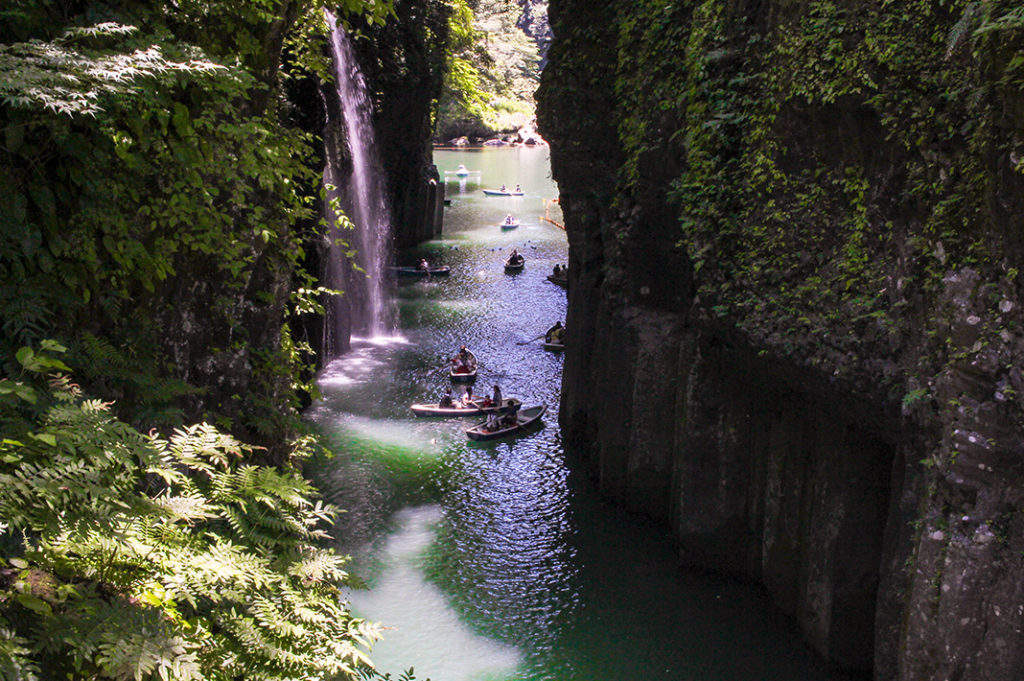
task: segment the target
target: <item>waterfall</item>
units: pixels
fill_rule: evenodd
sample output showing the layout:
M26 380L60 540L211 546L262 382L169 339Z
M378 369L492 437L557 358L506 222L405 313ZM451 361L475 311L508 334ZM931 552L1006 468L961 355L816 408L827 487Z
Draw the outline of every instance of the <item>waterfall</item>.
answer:
M328 357L337 356L347 347L350 333L373 337L393 334L395 324L387 289L389 266L391 259L391 214L386 195L383 168L376 146L372 122L372 106L364 78L358 68L349 38L331 13L324 11L331 31L331 48L334 65L335 87L340 120L330 120L333 107L328 105L327 138L343 135L348 158L342 160L337 139L327 139L327 161L324 176L325 182L338 188L328 192L325 214L331 219L330 201L338 198L345 213L355 225L354 231L331 227L331 248L327 270L327 286L345 291L340 299L336 298L328 307L325 334L325 350ZM340 239L351 247L335 244Z

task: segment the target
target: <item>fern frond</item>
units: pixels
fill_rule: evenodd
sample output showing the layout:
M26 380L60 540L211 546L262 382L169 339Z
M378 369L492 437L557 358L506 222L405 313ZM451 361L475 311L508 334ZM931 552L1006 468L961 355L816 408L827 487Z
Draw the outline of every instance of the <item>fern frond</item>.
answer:
M31 647L29 641L15 633L5 619L0 616L0 679L24 681L38 681L40 673L39 665L31 658Z
M5 445L0 464L0 520L25 536L24 559L39 578L19 602L12 586L0 584L0 674L12 669L18 678L32 679L42 658L49 677L226 681L235 678L274 681L351 676L368 662L365 651L380 632L352 616L340 598L340 588L348 579L345 558L315 544L337 510L315 499L315 489L296 472L242 464L247 447L205 423L177 430L167 439L143 435L111 414L109 404L84 397L68 383L50 386L61 398L24 432L23 442ZM2 618L11 607L19 609L11 627Z

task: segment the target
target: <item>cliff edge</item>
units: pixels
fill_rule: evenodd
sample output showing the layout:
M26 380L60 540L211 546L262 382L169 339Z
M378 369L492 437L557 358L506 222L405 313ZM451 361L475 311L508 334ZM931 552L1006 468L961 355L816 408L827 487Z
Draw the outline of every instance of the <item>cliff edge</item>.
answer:
M568 337L561 416L568 451L581 457L609 497L673 525L683 563L746 575L760 582L831 666L871 671L877 680L1015 681L1024 673L1024 432L1024 333L1019 265L1024 244L1024 103L1020 62L1024 24L1010 3L799 4L648 1L601 6L576 0L551 0L549 14L555 36L538 96L541 132L549 142L570 242Z

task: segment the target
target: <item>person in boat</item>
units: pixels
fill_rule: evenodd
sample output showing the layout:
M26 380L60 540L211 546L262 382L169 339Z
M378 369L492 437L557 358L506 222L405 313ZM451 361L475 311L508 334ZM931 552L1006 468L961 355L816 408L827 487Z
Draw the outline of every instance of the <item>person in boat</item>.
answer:
M452 362L455 366L454 371L457 373L470 373L471 369L470 362L470 354L465 344L463 344L456 355L452 360Z
M546 342L562 344L564 335L564 327L559 319L546 333L545 338Z
M556 278L560 278L562 275L562 270L561 265L556 263L553 268L553 276Z
M520 185L517 184L515 189L515 193L522 193L522 191Z
M514 247L508 259L508 263L511 265L518 265L522 263L524 257Z
M500 407L502 404L502 393L500 388L498 384L493 384L493 392L491 398L492 402L496 405Z
M448 387L439 402L439 407L444 408L449 408L454 406L451 387Z
M514 223L514 219L512 215L508 214L505 219L505 223L506 225L510 225Z
M474 399L472 395L472 386L468 385L467 384L465 393L462 398L462 404L465 406L472 406Z
M499 191L504 192L508 191L507 190L507 188L505 184L502 184Z
M425 272L429 272L430 267L428 262L425 258L421 258L418 263L417 268L418 269Z
M513 407L506 413L499 418L499 427L506 428L514 426L518 424L517 408Z
M484 429L490 432L493 432L499 429L500 425L500 418L497 413L492 411L488 413Z

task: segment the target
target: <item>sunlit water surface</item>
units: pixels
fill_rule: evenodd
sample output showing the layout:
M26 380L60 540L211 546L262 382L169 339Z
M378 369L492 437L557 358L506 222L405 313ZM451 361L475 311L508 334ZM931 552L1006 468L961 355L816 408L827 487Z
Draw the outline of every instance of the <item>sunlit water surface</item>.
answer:
M566 234L542 220L546 201L558 195L549 174L546 148L435 152L438 167L453 172L460 163L479 173L462 180L449 175L444 237L399 257L404 264L422 257L453 268L450 277L399 285L396 296L401 328L398 338L355 339L351 353L331 363L319 378L324 397L310 409L310 418L327 431L337 455L314 465L312 472L328 499L346 510L334 529L340 549L354 555L354 570L370 587L349 594L355 612L390 627L371 655L381 670L395 674L410 667L434 681L677 681L815 681L829 679L788 623L777 617L754 588L723 579L684 573L676 567L671 540L664 531L599 500L588 482L566 467L557 422L562 355L545 351L534 338L566 313L565 291L545 280L555 263L566 263ZM481 360L478 394L499 383L505 395L548 406L543 428L516 439L494 443L470 443L462 432L474 419L416 419L408 409L411 403L436 401L449 383L442 363L464 342ZM518 275L506 275L501 264L513 246L526 255L526 269ZM484 197L480 188L522 184L525 197ZM497 225L511 212L522 226L505 232ZM555 204L550 216L561 220Z

